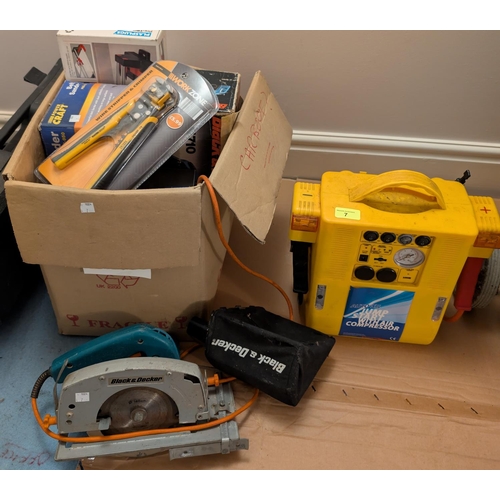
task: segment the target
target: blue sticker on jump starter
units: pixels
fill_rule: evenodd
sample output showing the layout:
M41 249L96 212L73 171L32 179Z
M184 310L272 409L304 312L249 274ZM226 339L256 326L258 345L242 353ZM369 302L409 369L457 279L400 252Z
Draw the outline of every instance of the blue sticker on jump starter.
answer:
M414 292L371 288L355 288L351 287L339 335L371 338L398 341L403 332L414 295Z

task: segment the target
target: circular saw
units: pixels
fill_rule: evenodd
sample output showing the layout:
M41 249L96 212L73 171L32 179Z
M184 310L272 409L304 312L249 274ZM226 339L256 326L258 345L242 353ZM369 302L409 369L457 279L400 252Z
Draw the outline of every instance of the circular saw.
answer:
M143 325L120 333L114 333L89 342L89 346L73 351L55 360L51 368L40 376L32 390L32 405L39 424L46 433L59 441L54 460L74 460L105 455L121 455L137 457L168 450L170 459L174 459L248 449L248 440L240 438L237 422L232 418L238 414L230 384L220 381L217 371L212 367L201 367L194 363L181 360L168 335ZM63 380L58 397L55 393L56 417L48 415L42 420L35 404L43 383L52 376L56 380ZM140 345L147 344L149 356L113 358L111 345L120 339L128 339L131 346L115 351L121 353L134 353ZM58 434L52 433L48 428L57 424ZM159 343L157 350L162 355L154 356L156 338ZM89 362L96 358L101 362Z

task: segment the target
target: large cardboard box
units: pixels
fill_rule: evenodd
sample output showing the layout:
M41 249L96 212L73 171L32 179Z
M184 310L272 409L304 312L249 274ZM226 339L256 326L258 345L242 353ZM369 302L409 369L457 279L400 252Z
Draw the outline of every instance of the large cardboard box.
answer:
M188 188L117 191L86 190L36 184L33 172L45 156L37 126L64 80L62 75L35 115L4 173L7 199L16 237L24 262L41 265L61 334L97 336L137 322L147 322L182 338L188 320L194 315L206 315L215 295L225 251L217 233L208 190L203 184ZM253 79L241 110L210 179L218 194L225 234L228 238L234 216L257 241L264 242L273 218L276 200L291 141L291 128L262 74L258 72Z

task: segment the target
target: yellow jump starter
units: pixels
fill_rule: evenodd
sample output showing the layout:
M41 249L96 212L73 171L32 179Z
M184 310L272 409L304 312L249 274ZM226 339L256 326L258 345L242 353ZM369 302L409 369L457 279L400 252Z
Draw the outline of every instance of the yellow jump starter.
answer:
M306 325L329 335L352 336L429 345L434 340L465 263L469 257L490 258L494 248L500 248L500 220L493 198L469 196L461 182L428 177L421 173L404 170L396 170L377 175L345 171L324 173L320 183L296 182L294 189L290 231L294 261L294 288L303 304Z

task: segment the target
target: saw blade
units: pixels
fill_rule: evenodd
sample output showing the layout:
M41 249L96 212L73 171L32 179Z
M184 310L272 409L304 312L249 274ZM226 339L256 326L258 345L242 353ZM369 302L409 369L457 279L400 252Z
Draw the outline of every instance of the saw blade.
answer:
M175 403L168 395L161 391L145 387L124 389L111 396L104 402L99 411L98 418L111 418L110 428L101 432L105 435L109 435L148 430L173 427L179 423L178 409Z

